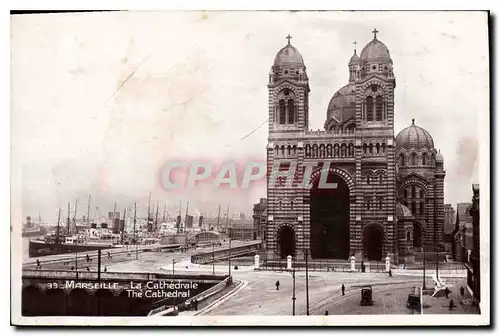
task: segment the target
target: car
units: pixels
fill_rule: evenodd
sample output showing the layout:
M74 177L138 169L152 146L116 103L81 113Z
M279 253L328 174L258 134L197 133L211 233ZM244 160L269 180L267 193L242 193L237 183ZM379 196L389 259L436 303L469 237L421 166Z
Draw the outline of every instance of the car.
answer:
M407 307L411 309L420 309L421 302L420 289L417 287L416 287L413 292L408 295L407 302Z
M361 290L361 298L360 305L362 306L373 305L372 294L372 287L370 286L364 286Z

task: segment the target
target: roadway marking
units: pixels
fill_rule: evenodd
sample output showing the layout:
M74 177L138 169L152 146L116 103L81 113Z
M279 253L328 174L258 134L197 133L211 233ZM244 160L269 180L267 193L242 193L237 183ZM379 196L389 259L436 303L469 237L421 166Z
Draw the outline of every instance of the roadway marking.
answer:
M226 301L232 296L233 296L239 292L245 287L248 285L248 281L242 280L241 280L240 284L234 289L217 300L208 306L193 315L201 315L205 314L220 305Z

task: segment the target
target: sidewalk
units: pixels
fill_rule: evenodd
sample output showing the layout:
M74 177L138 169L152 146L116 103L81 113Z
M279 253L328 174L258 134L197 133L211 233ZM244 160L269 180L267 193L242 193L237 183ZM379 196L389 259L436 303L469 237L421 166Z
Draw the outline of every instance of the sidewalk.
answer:
M479 314L479 308L471 305L471 297L466 287L466 280L449 281L454 286L450 289L450 293L448 299L443 294L438 297L432 297L429 295L424 295L423 298L424 305L423 314ZM450 300L453 300L455 304L455 308L453 310L449 310L449 304ZM460 287L463 286L465 290L464 296L460 296Z

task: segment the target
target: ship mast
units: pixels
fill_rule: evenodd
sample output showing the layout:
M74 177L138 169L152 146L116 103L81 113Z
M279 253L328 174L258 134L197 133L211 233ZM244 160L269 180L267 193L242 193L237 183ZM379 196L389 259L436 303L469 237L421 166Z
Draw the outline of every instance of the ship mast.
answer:
M155 222L154 231L157 231L158 227L158 215L159 205L159 201L157 201L156 214L155 218Z
M182 200L180 200L179 212L177 219L178 218L178 222L177 224L177 220L176 218L177 232L178 233L180 232L181 220L181 214L182 204Z
M73 227L75 230L76 232L76 222L77 210L78 202L78 198L77 198L75 203L75 207L73 221Z
M61 208L59 208L58 217L56 232L56 235L55 242L57 246L59 244L60 222Z
M136 223L136 203L134 203L134 212L133 223L134 239L134 244L137 244L137 240Z
M41 216L39 211L39 224L40 228L42 225Z
M167 222L166 221L166 202L164 205L163 223Z
M188 214L189 200L187 203L186 210L185 220L184 229L184 233L187 229Z
M88 202L87 215L87 226L90 227L90 209L91 195L89 194Z
M123 211L123 227L122 227L120 222L121 239L121 244L123 244L123 238L125 229L126 217L126 206Z
M220 203L219 206L218 211L217 222L215 230L218 231L219 227L220 213L221 207Z
M70 202L68 202L68 206L67 221L67 234L69 235L71 233L70 228Z

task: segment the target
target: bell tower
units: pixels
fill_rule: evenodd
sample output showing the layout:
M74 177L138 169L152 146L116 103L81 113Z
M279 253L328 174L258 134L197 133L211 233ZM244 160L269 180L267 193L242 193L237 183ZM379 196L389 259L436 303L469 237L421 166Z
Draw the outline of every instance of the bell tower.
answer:
M277 54L270 72L268 85L269 93L269 130L270 134L277 132L288 132L301 131L308 128L308 101L309 87L308 78L305 65L302 57L298 50L292 45L290 41L292 37L288 34L287 38L288 42Z

